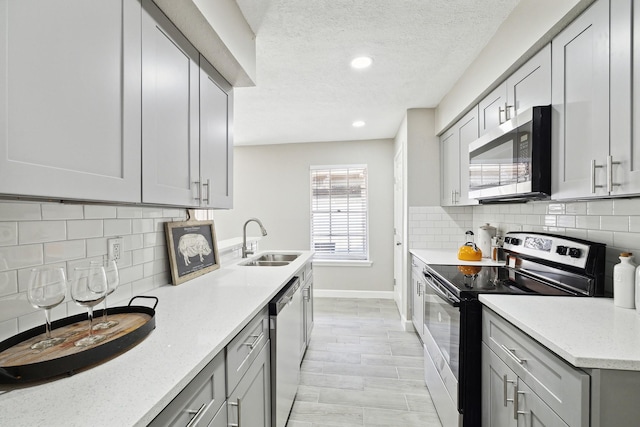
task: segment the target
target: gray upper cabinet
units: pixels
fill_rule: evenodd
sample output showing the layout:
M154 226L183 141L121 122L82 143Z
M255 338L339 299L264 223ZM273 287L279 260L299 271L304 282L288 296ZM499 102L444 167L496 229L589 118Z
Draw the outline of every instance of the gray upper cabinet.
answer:
M70 199L140 202L141 125L140 112L140 3L135 0L110 1L96 0L53 2L33 0L5 0L0 3L0 128L0 193L16 195Z
M232 129L233 97L232 88L207 61L204 57L200 56L200 149L201 203L202 207L232 208L233 202L233 185L232 181L233 173L233 148Z
M609 147L609 0L598 0L559 34L552 42L552 61L553 65L552 90L553 117L552 122L554 151L552 157L553 164L552 197L556 199L567 199L609 195L607 174L612 168L607 168Z
M476 106L451 127L448 131L441 135L441 204L443 206L465 205L477 203L468 198L469 176L469 155L468 150L469 144L478 138L478 106Z
M538 105L549 105L551 101L551 46L547 45L524 64L505 81L479 102L479 134L481 135L507 121L528 108Z
M633 6L634 0L611 0L611 12L610 95L610 151L607 166L608 189L611 195L640 194L640 59L638 55L640 51L640 8Z
M151 0L143 0L142 41L142 94L142 144L143 154L142 201L148 203L187 206L198 206L200 189L199 182L199 124L198 120L199 108L199 53L158 8Z

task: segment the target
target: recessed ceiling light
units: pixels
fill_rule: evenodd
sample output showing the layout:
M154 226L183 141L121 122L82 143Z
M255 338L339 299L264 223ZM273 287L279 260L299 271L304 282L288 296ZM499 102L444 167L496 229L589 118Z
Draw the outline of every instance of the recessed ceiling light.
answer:
M373 61L371 57L363 56L355 58L351 61L351 65L353 68L360 69L366 68L370 66L372 66L371 65Z
M354 121L352 124L352 126L357 128L365 126L365 122L363 121Z

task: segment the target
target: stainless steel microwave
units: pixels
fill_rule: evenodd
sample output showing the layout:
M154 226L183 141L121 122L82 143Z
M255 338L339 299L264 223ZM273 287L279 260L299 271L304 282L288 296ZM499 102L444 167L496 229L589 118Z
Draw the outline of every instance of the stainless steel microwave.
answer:
M469 145L469 198L478 199L480 203L515 201L540 200L549 198L551 193L551 106L537 106L526 110L512 119L493 129Z

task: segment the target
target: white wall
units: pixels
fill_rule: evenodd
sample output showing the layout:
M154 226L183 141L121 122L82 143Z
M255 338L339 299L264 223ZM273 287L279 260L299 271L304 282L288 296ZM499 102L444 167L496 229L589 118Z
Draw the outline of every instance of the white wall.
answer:
M241 235L243 223L250 217L257 217L262 221L269 234L260 241L260 249L293 249L308 250L310 246L310 193L309 166L314 165L355 164L367 164L369 173L369 222L371 267L333 267L314 265L314 285L316 290L384 291L391 292L393 288L393 161L394 153L392 140L325 142L301 144L285 144L262 146L237 146L234 152L234 209L227 211L214 211L213 215L219 240ZM247 228L249 236L259 234L258 226L252 223Z
M487 94L509 75L545 45L556 34L583 10L595 0L522 0L507 19L498 29L493 37L448 93L443 97L436 110L436 120L435 131L439 134L464 114L470 107Z

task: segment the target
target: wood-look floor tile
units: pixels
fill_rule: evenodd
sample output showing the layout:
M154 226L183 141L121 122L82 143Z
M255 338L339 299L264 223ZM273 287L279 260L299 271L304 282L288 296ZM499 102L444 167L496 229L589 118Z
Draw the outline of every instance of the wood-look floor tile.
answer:
M303 372L301 375L300 384L305 387L304 390L313 390L318 391L322 388L344 389L357 390L364 390L364 377L354 376L328 375Z
M364 378L364 386L365 390L375 389L390 390L408 394L420 394L429 395L429 392L424 381L425 380L406 380L366 377L368 378Z
M409 412L368 408L364 408L364 426L369 427L426 427L440 427L441 424L437 415L435 414L419 412Z
M363 408L343 405L326 404L295 401L289 419L292 421L307 421L312 420L313 424L322 423L344 427L363 426Z
M322 403L370 408L389 409L407 411L408 405L404 395L401 393L396 393L385 390L362 390L358 391L338 389L332 389L328 388L320 391L319 396L318 403Z
M335 363L356 364L361 364L361 358L359 353L351 352L327 351L317 351L312 349L308 349L304 358L310 361L331 362Z
M375 299L316 298L314 302L315 323L310 343L302 365L301 382L287 427L353 427L357 426L412 427L442 427L423 379L423 352L421 344L415 332L404 332L395 302L391 300Z
M361 363L365 365L371 365L394 366L398 367L421 368L424 366L423 357L398 356L378 354L361 354Z
M426 412L437 415L436 410L434 406L431 398L429 394L404 394L407 401L410 411L417 412Z

